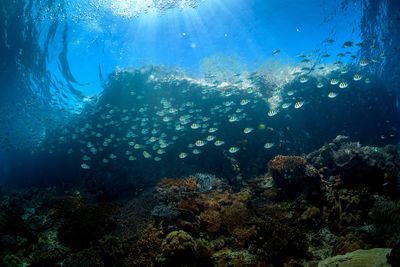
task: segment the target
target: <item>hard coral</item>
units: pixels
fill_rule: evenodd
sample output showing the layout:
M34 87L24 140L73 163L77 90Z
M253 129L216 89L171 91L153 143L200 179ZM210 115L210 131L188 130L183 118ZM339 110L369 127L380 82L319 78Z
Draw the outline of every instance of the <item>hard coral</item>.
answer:
M138 240L134 244L131 249L131 251L129 255L124 262L123 266L155 266L155 260L157 255L161 253L161 245L163 240L160 236L162 232L152 228L148 228L142 232Z
M158 188L163 189L177 190L190 191L195 191L198 189L197 184L197 178L189 177L185 179L177 178L178 179L164 178L158 183Z
M306 160L304 158L296 156L288 156L278 155L272 160L268 163L269 168L279 171L292 169L298 167L302 167L306 164Z
M188 263L192 261L195 254L195 242L193 238L189 234L184 231L180 230L181 231L174 231L168 234L162 242L161 247L162 252L165 257L167 262L178 264Z

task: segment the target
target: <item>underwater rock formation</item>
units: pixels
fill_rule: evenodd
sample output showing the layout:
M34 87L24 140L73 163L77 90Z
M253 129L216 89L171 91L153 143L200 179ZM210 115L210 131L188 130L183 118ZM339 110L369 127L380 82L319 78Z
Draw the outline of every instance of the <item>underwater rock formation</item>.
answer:
M269 169L276 185L280 190L278 194L278 199L285 200L293 200L302 194L308 199L313 198L320 194L321 189L320 182L320 178L317 171L310 165L306 164L307 162L304 158L296 156L286 156L278 155L272 160L268 164Z
M351 267L355 266L372 267L388 267L392 266L387 262L387 255L391 253L391 249L379 248L376 248L368 250L357 250L353 252L349 253L345 255L341 255L326 259L318 263L318 267L329 267L333 266L342 267Z
M350 141L349 137L343 136L337 136L332 142L313 152L307 155L307 159L319 172L323 178L323 182L329 187L353 189L365 188L372 193L385 193L395 197L399 189L400 191L399 183L400 157L398 148L389 145L384 148L362 146L357 142Z

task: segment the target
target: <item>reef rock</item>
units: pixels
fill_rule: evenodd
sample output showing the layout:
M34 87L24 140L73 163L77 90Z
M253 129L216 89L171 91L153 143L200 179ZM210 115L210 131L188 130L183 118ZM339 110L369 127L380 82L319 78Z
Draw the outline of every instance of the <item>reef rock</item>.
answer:
M268 163L269 171L272 175L275 184L280 190L278 194L278 199L290 200L294 199L302 194L309 199L313 198L314 200L320 193L320 177L316 169L312 166L308 164L304 158L297 156L286 156L278 155Z
M388 146L381 148L365 146L361 146L359 142L351 142L348 136L338 136L332 142L313 152L307 156L307 161L313 165L318 170L324 181L331 187L352 189L365 188L372 193L379 193L384 192L394 197L398 196L398 190L400 190L400 179L398 175L400 168L399 162L400 158L399 147L393 146Z
M333 266L340 267L382 267L391 266L387 261L387 255L389 255L392 249L386 248L375 248L368 250L362 250L362 249L343 255L339 255L334 257L328 258L318 263L318 267L329 267Z

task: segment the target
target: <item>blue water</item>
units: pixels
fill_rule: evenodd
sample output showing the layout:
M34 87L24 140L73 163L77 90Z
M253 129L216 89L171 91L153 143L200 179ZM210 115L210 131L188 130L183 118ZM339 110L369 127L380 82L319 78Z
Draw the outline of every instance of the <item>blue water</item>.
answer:
M0 10L0 116L0 181L26 184L78 180L89 177L117 176L121 179L146 180L167 175L176 176L205 171L229 177L238 173L246 178L265 172L265 163L277 154L303 155L323 145L339 134L349 135L352 140L375 147L398 142L399 46L400 12L396 1L317 1L313 0L291 1L236 0L170 1L94 1L39 1L3 0ZM199 154L192 154L196 140L205 141L212 126L217 127L216 138L226 143L220 147L208 141ZM184 131L176 129L180 116L192 116ZM167 144L164 154L156 154L164 140ZM193 123L198 123L203 130L189 129ZM242 132L245 127L255 129L247 136ZM113 140L109 146L103 146L105 138ZM238 152L230 154L229 147L239 148ZM294 108L296 101L304 104L300 109ZM241 100L250 100L250 105L240 105ZM360 81L353 80L356 73L363 77ZM265 142L273 143L273 147L265 149ZM149 159L143 156L144 150L152 155ZM88 142L92 143L97 152L91 151ZM236 113L238 121L228 121ZM338 79L338 84L331 85L332 78ZM346 41L353 42L349 47L343 47ZM270 110L278 112L273 116L267 115ZM337 95L334 99L327 96L331 92ZM142 146L138 150L133 147L137 142ZM286 103L291 105L287 110L281 106ZM364 58L369 65L359 65ZM172 121L163 121L164 116L169 116ZM223 103L233 102L231 109ZM180 153L186 153L188 157L180 158ZM87 161L81 159L86 155L91 158ZM82 168L85 162L91 169ZM102 118L109 113L113 118ZM165 114L156 114L165 108ZM156 142L148 141L154 135ZM339 88L346 81L347 87ZM112 153L117 159L109 159ZM325 87L316 87L321 82Z

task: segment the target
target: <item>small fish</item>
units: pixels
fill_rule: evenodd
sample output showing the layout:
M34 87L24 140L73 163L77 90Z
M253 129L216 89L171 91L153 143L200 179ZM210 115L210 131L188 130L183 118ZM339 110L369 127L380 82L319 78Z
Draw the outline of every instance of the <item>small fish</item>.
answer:
M102 161L104 163L109 163L109 160L107 158L103 158Z
M83 155L82 159L85 161L87 161L91 159L88 155Z
M331 91L328 95L329 98L334 98L338 95L336 93L332 92Z
M202 140L197 140L195 143L196 146L201 147L205 145L205 142Z
M322 82L320 82L317 84L317 88L321 88L325 86L324 85Z
M151 158L151 154L146 151L142 151L144 152L142 153L145 159L146 158Z
M160 154L165 154L165 150L160 148L160 149L157 150L157 154L162 155Z
M305 77L301 77L300 79L300 83L305 83L309 80Z
M206 139L206 140L210 142L214 140L216 137L217 136L208 135Z
M156 162L163 160L159 157L157 155L154 159L154 161L158 161Z
M241 100L240 105L243 105L241 106L248 104L250 101L246 99L242 99L244 100Z
M294 95L294 91L291 91L291 90L287 92L287 95L290 96Z
M331 79L330 83L331 85L335 85L338 84L339 81L337 79L333 78L334 79Z
M81 166L83 169L90 169L90 166L85 163L82 163Z
M231 116L229 119L229 122L234 122L238 121L238 118L234 115L235 116Z
M214 143L215 146L222 146L225 142L220 140L216 140Z
M201 126L199 124L195 123L194 122L191 126L192 129L197 129Z
M110 159L115 159L118 157L116 155L111 153L109 156Z
M179 124L174 128L178 131L180 131L184 129L185 127L180 124Z
M165 116L164 115L163 120L164 122L168 122L171 121L171 117Z
M370 84L371 82L370 78L366 78L365 81L366 84Z
M239 148L235 147L230 147L229 150L230 153L235 153L240 150Z
M187 153L182 152L182 153L179 154L179 158L183 159L187 157Z
M269 109L268 116L270 116L271 117L276 115L278 112L277 110L271 109L270 111Z
M368 65L368 61L365 59L364 59L360 61L360 66L362 66L363 67Z
M195 149L191 152L196 155L201 153L201 151L197 149Z
M342 47L345 48L352 47L353 46L353 42L351 41L348 41L344 42L344 43Z
M281 51L279 50L274 50L272 54L272 55L276 55Z
M246 128L242 131L246 134L251 133L253 130L253 128Z
M362 76L358 74L355 74L353 78L354 81L358 81L362 79Z
M332 39L326 39L326 42L329 43L333 43L335 41Z
M302 107L304 103L304 101L298 101L300 102L296 102L294 106L295 109L298 109Z
M217 131L219 129L217 128L209 128L208 132L211 133L213 133Z
M348 87L348 83L346 82L341 82L339 85L339 87L343 89Z
M274 143L267 142L266 144L265 142L264 148L268 149L273 147L274 145Z
M130 160L128 161L133 161L137 159L137 158L131 155L131 157L130 155L128 159Z
M291 103L284 103L283 105L282 103L282 108L285 109L289 108L291 105Z
M338 57L344 57L346 55L342 53L338 53L337 56Z

